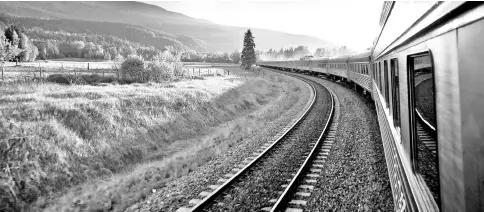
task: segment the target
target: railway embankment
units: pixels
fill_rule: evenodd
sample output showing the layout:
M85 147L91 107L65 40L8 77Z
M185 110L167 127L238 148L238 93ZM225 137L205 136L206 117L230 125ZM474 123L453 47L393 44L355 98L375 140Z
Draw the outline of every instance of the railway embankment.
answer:
M361 97L355 92L340 84L320 79L315 80L333 90L339 100L341 113L339 120L339 125L331 151L322 169L321 177L315 186L312 194L308 201L306 209L313 211L390 211L394 210L394 205L380 132L376 113L373 103Z
M102 86L43 84L14 84L0 87L1 115L2 130L2 142L5 160L10 169L6 177L13 183L2 185L2 201L27 210L87 210L121 211L134 204L130 209L168 210L197 192L197 185L205 187L205 183L231 167L237 160L241 160L262 142L278 132L278 127L292 120L307 101L307 85L299 80L278 74L245 72L232 68L230 77L209 77L203 80L184 81L167 84L139 84Z

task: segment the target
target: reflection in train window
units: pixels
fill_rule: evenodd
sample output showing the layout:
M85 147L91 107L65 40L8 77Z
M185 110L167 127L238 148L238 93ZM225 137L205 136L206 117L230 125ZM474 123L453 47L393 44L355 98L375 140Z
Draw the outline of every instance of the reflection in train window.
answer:
M388 67L387 60L385 60L384 63L384 71L383 75L384 91L384 96L387 108L389 108L389 94L388 77Z
M379 87L378 85L381 95L382 93L382 89L381 91L382 87L382 82L381 80L382 76L381 72L382 70L381 66L381 62L378 62L378 75Z
M413 55L408 57L409 91L409 111L412 130L411 130L413 162L414 167L419 176L423 179L423 183L430 191L436 203L440 206L440 190L438 164L438 146L436 118L435 94L433 65L430 52Z
M390 61L391 77L392 97L392 114L395 128L399 128L400 126L400 97L399 90L400 92L399 83L398 63L397 59L391 59Z

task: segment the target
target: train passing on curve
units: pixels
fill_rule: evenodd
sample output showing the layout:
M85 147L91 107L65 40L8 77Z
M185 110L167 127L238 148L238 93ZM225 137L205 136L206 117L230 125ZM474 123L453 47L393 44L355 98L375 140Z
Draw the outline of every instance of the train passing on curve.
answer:
M321 75L333 80L338 80L351 86L356 90L373 99L376 107L396 211L484 211L484 5L480 2L384 2L380 20L380 30L370 51L355 55L292 61L264 61L257 64L263 67Z

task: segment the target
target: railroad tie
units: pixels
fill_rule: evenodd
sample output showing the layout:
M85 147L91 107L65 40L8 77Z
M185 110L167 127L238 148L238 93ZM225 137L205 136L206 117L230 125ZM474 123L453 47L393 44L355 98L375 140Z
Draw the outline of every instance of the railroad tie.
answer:
M321 172L322 170L323 169L318 169L312 168L311 167L310 172Z
M215 190L219 188L221 186L219 185L209 185L209 188L213 190Z
M224 183L229 180L224 178L223 178L219 178L221 179L217 180L217 183Z
M265 207L260 210L262 211L271 211L272 208L270 207Z
M297 192L294 194L298 196L309 197L310 195L310 193L306 192Z
M203 192L199 193L199 197L200 196L204 197L210 195L211 193L211 191L201 191Z
M313 167L319 168L323 168L325 166L321 164L313 164Z
M305 206L307 202L308 201L302 200L292 200L288 203L290 204L297 205L301 205Z
M191 211L191 208L183 207L179 208L175 211L178 212L187 212Z
M304 181L307 183L315 183L318 181L313 179L312 179L308 179Z
M314 189L314 186L312 185L301 185L297 188L303 189L307 189L312 190Z
M200 199L193 199L189 201L189 204L192 205L196 205L203 200Z
M314 177L312 178L320 177L320 175L318 174L307 174L306 177Z
M303 212L303 210L298 208L288 208L284 211L287 212Z

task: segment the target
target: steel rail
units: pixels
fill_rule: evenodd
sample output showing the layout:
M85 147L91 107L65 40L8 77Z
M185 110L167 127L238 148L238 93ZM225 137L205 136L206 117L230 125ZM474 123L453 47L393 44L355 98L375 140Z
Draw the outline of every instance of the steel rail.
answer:
M312 159L317 151L317 147L320 146L323 137L326 133L328 129L330 124L331 124L335 109L334 94L327 89L327 88L323 86L330 93L331 97L331 111L327 121L322 132L321 133L316 143L296 174L286 188L274 205L270 211L272 212L279 211L286 205L288 201L287 200L292 196L290 196L296 188L295 186L305 170L309 168L308 164Z

